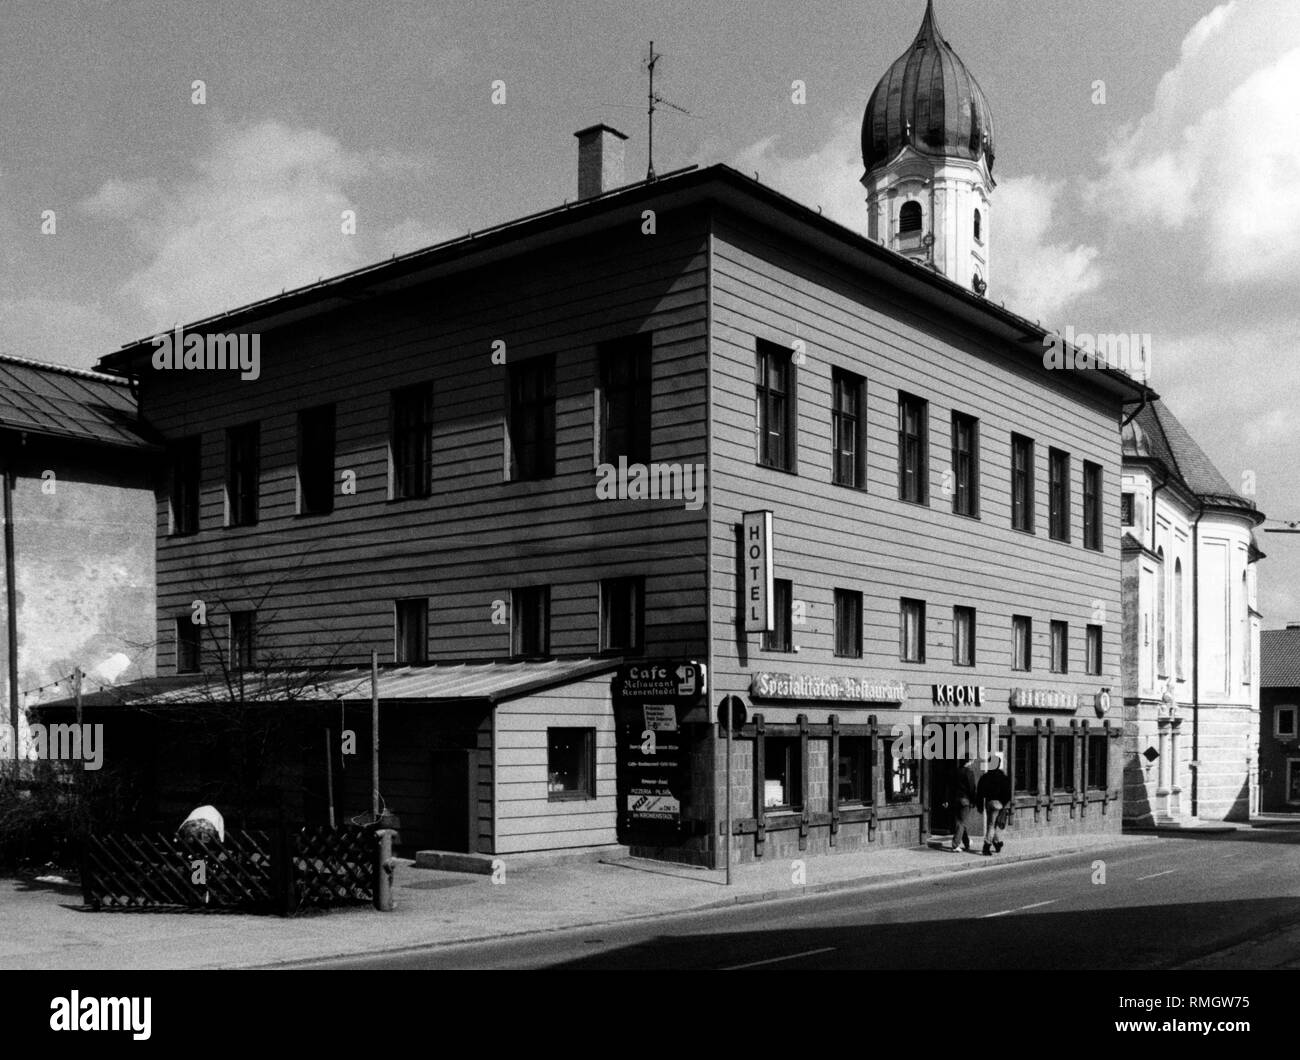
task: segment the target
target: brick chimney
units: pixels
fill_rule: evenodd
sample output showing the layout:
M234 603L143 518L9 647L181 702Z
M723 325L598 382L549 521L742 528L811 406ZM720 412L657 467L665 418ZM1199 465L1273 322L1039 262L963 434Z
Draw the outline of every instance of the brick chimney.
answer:
M622 186L624 182L624 144L628 137L615 129L602 123L586 128L575 133L578 140L579 155L578 178L578 199L594 197Z

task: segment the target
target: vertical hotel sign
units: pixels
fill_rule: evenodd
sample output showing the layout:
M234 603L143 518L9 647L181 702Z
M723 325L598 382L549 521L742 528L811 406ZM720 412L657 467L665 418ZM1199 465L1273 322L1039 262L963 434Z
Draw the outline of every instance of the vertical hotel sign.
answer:
M758 511L744 513L742 524L742 602L744 609L744 632L766 632L774 629L773 572L772 549L772 511Z

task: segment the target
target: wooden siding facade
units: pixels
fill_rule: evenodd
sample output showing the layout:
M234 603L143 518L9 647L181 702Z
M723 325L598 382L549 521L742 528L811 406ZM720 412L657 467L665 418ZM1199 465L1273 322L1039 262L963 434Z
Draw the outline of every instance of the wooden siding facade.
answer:
M885 804L883 786L887 738L894 726L957 719L959 710L996 723L1005 748L1008 720L1033 727L1035 714L1009 708L1013 687L1079 694L1080 709L1055 716L1058 726L1089 717L1098 688L1111 686L1118 709L1121 618L1119 533L1120 407L1070 371L1049 371L1019 350L942 317L932 307L736 214L719 211L711 231L711 499L713 701L737 694L770 725L827 724L833 713L842 725L863 725L875 714L881 733L872 768L878 817L893 822L881 836L917 842L929 825L924 813L935 773L923 763L920 793L910 804ZM792 581L792 652L764 651L760 633L745 634L737 620L739 531L744 511L773 511L773 577ZM796 448L793 472L760 465L756 421L756 356L760 342L791 350ZM905 683L908 698L900 702L751 701L751 676L762 671L814 676L883 677ZM838 369L865 379L865 483L861 489L832 482L832 373ZM928 401L929 504L900 500L899 393ZM978 517L954 514L951 484L952 413L978 419ZM1011 529L1011 433L1033 438L1035 533ZM1070 453L1069 542L1049 538L1049 447ZM862 657L835 655L835 589L862 593ZM1102 467L1102 550L1083 547L1082 471L1085 460ZM924 663L900 660L900 598L925 602ZM732 794L733 820L755 818L755 787L744 779L750 741L740 740ZM974 666L954 664L953 609L975 609ZM1012 615L1032 618L1032 670L1012 670ZM983 707L936 706L931 695L933 685L983 686ZM1050 622L1068 622L1068 673L1049 670ZM1089 624L1102 625L1101 675L1086 674L1085 631ZM826 849L831 830L808 828L796 846L767 843L768 851ZM868 839L868 824L842 825L838 848ZM748 833L733 836L736 857L751 859L762 846ZM1119 829L1121 814L1112 806L1108 815L1094 814L1091 826ZM1111 741L1111 783L1119 787L1118 741Z
M860 810L842 825L840 846L921 840L929 770L913 803L883 806L884 751L894 723L957 715L930 702L932 684L982 685L986 700L973 714L1009 738L1008 721L1032 727L1044 718L1008 707L1012 688L1079 694L1082 707L1055 723L1082 722L1099 687L1120 685L1119 403L1076 373L1044 370L1039 347L1029 352L937 308L947 296L892 286L890 265L848 269L833 237L769 225L706 194L665 199L652 236L643 232L640 208L618 211L602 230L494 259L262 334L260 379L241 382L236 373L141 370L142 414L169 441L199 435L202 455L199 532L172 536L168 494L158 494L159 672L175 673L175 623L204 600L211 630L222 635L228 612L257 607L259 662L365 665L374 649L386 665L395 661L395 601L428 598L428 662L501 659L512 653L507 607L512 589L550 585L550 654L579 657L600 652L600 580L644 576L644 655L710 662L709 710L691 717L693 775L712 764L712 785L695 776L682 813L707 824L661 856L717 865L725 770L711 705L734 693L771 726L816 725L807 750L820 773L835 770L827 724L866 726L875 714L872 813ZM615 752L608 676L501 703L461 732L471 763L472 845L486 854L597 845L616 841ZM708 467L707 503L693 511L680 500L597 500L599 343L643 333L652 335L652 461ZM738 528L744 511L774 512L775 575L794 583L793 652L768 652L738 628ZM506 368L492 358L499 341L508 367L546 356L555 358L555 474L539 481L508 481ZM754 362L760 341L801 351L794 367L794 469L759 466ZM432 492L426 499L391 500L390 401L395 389L432 384ZM898 703L760 702L749 695L756 671L898 679L907 689ZM298 515L297 413L330 402L336 407L335 497L331 514ZM834 368L865 379L865 480L860 489L832 483L831 391ZM590 727L596 734L595 798L555 801L548 794L546 728ZM252 422L260 424L259 522L226 528L226 430ZM899 500L898 405L900 391L928 401L929 505ZM953 411L978 418L979 517L955 515L945 485ZM434 834L437 796L428 796L422 744L433 738L417 724L390 803L416 835ZM754 858L764 847L741 822L759 817L752 733L738 737L733 764L733 856ZM1026 818L1057 830L1119 828L1118 806L1087 813L1087 798L1058 800L1049 790ZM1011 529L1011 433L1034 439L1034 534ZM1048 449L1070 453L1069 542L1048 537ZM834 589L863 593L862 658L835 656ZM925 663L899 661L899 598L926 601ZM1102 549L1083 547L1083 462L1102 467ZM976 609L975 665L952 664L952 607ZM834 829L817 822L766 843L767 852L829 849ZM1011 615L1033 618L1032 671L1011 670ZM1069 622L1069 672L1048 672L1050 621ZM1102 674L1085 674L1085 628L1102 625ZM830 809L829 778L815 794ZM338 488L354 474L355 494Z

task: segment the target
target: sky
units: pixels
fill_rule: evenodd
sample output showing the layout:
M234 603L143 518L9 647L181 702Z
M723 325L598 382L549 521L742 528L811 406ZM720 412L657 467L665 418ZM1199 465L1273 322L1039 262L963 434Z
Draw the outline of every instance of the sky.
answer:
M453 3L292 0L210 3L5 0L0 64L0 352L86 367L111 350L160 330L574 198L577 129L602 120L628 133L628 177L646 169L644 57L651 39L661 54L655 88L693 116L662 110L656 119L656 171L725 161L858 231L866 230L858 131L869 92L919 28L924 0L571 0ZM989 96L997 136L988 297L1053 329L1150 335L1151 382L1229 480L1274 520L1300 520L1300 437L1294 405L1300 393L1300 359L1291 353L1300 322L1300 3L1283 0L935 0L939 27ZM1300 619L1300 535L1264 534L1260 591L1266 629ZM341 234L340 213L356 210L356 234ZM792 102L793 81L805 83L805 103ZM504 82L505 103L491 102L496 81Z

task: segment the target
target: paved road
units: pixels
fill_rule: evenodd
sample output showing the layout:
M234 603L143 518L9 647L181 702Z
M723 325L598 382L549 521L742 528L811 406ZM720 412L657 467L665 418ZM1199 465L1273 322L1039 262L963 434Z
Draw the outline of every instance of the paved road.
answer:
M313 967L440 969L539 968L614 969L940 969L951 966L951 953L979 954L982 966L1009 969L1151 969L1175 967L1240 946L1219 959L1229 967L1242 951L1241 966L1299 967L1300 930L1300 830L1277 828L1212 835L1163 837L1142 846L1012 865L993 871L954 874L903 884L745 905L643 922L317 963ZM1261 948L1251 940L1273 940Z

